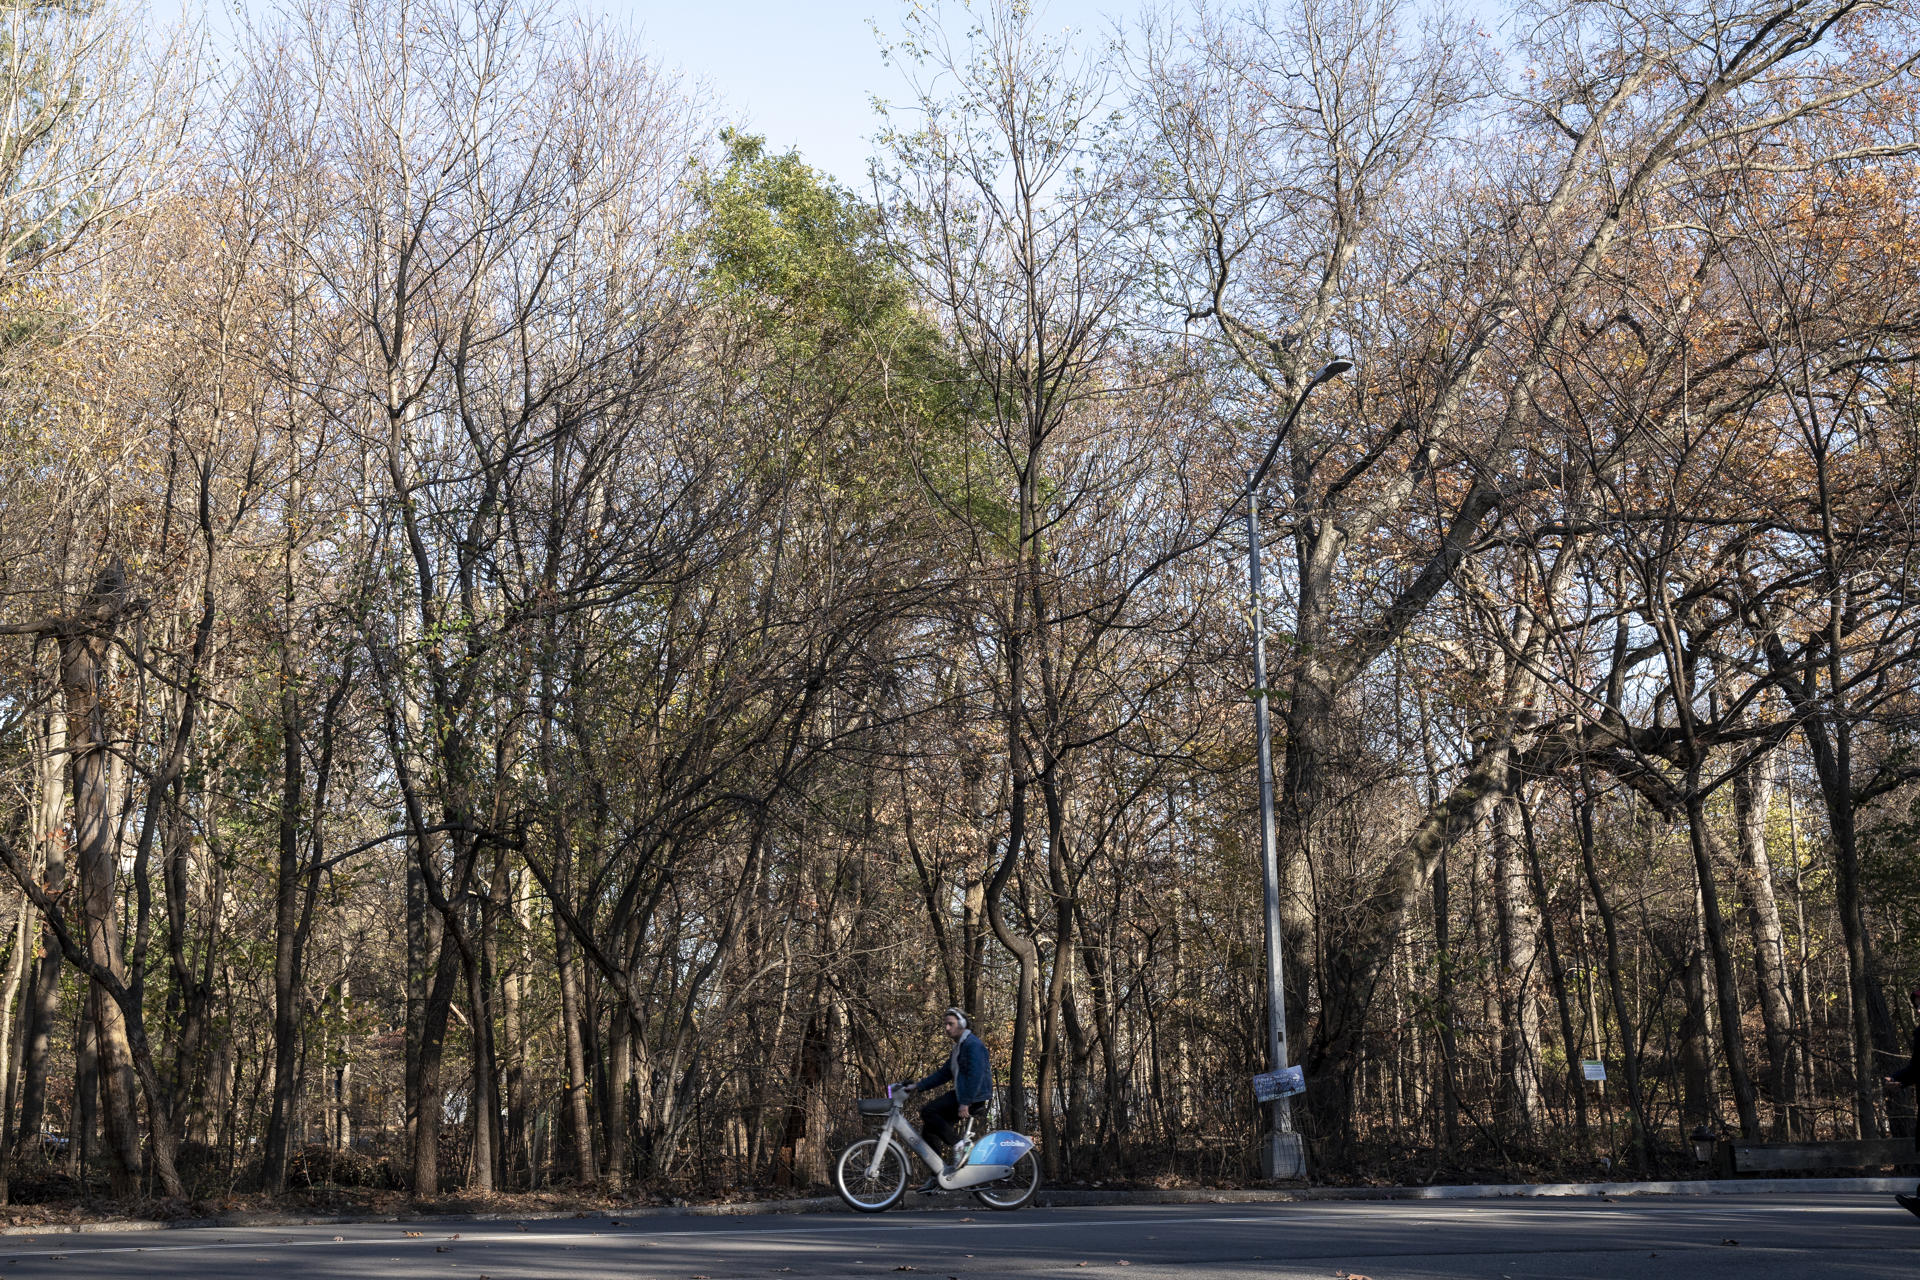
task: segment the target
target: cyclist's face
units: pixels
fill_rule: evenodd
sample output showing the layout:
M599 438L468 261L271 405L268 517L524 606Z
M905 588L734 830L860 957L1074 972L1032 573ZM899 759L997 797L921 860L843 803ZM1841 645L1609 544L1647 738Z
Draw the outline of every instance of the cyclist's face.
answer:
M959 1019L950 1014L944 1016L943 1025L945 1034L954 1039L960 1038L961 1030Z

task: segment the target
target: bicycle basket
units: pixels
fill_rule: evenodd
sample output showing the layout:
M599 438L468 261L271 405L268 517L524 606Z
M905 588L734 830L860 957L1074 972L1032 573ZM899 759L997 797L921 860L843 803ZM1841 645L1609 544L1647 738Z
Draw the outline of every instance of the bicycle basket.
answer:
M856 1100L859 1114L863 1116L884 1116L890 1113L893 1104L889 1098L864 1098Z

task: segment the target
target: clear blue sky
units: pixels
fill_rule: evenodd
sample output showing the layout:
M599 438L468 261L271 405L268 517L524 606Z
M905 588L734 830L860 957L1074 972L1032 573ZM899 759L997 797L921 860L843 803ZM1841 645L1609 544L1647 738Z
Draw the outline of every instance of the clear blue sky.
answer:
M852 187L864 186L868 140L879 128L871 103L874 96L900 101L906 95L900 72L884 63L870 21L896 37L911 0L558 0L583 12L597 13L638 31L657 59L707 86L718 101L724 119L766 136L777 149L796 148L812 163ZM1112 13L1135 17L1142 0L1039 0L1040 20L1049 27L1104 32ZM172 22L184 10L203 10L217 43L234 30L236 13L270 11L274 0L146 0L155 21Z
M884 63L871 24L896 37L912 0L559 0L636 29L660 61L705 84L719 102L724 119L766 136L776 149L797 148L808 161L852 187L863 187L870 138L879 127L871 99L903 100L906 88L898 70ZM1117 15L1134 26L1143 0L1035 0L1041 23L1049 28L1104 33ZM274 0L147 0L156 18L168 20L185 8L204 4L216 36L232 29L234 12L270 9ZM1467 12L1492 11L1495 0L1463 0ZM962 22L957 0L946 0L946 6Z
M730 115L780 148L797 147L808 161L850 185L862 185L869 139L878 128L870 98L903 99L905 87L898 71L884 64L869 19L890 35L898 35L904 0L680 0L582 0L582 6L634 24L662 60L707 83ZM1106 27L1109 12L1133 17L1140 0L1057 0L1040 8L1045 25L1099 31Z

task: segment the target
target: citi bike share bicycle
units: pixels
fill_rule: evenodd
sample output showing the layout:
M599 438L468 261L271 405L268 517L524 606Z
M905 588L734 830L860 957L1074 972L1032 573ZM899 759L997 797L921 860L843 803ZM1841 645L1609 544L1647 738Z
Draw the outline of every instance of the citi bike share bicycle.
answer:
M904 1198L910 1173L908 1150L919 1157L943 1191L969 1190L980 1203L996 1210L1015 1210L1030 1202L1040 1187L1040 1173L1032 1139L1012 1131L993 1131L973 1140L973 1119L969 1118L961 1141L955 1146L953 1171L949 1173L937 1154L905 1118L904 1109L910 1091L889 1085L887 1098L858 1099L858 1112L865 1117L885 1117L877 1136L857 1141L841 1152L835 1164L834 1185L846 1205L859 1212L878 1213L895 1206Z

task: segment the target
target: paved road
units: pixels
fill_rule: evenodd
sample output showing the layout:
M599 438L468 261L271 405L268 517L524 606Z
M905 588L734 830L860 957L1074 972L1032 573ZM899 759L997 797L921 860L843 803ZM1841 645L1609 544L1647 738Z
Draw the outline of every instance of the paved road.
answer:
M1314 1280L1643 1280L1909 1280L1920 1273L1920 1223L1880 1196L1775 1196L1553 1201L1321 1202L1248 1206L1170 1206L1033 1210L1004 1215L969 1209L860 1218L842 1214L743 1218L600 1218L528 1223L424 1223L0 1238L0 1278L175 1278L297 1277L333 1280L411 1280L421 1277L557 1280L887 1275L910 1270L931 1277L1108 1277L1153 1280L1219 1275Z

